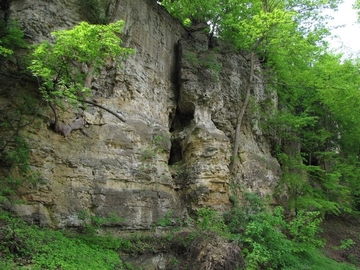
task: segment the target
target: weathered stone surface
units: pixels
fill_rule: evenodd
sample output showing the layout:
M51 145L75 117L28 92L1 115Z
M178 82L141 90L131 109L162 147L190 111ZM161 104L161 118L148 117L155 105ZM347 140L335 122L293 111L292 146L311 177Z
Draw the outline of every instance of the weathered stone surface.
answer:
M86 123L81 132L74 130L66 138L51 131L48 123L51 113L44 108L43 117L27 130L27 137L32 149L31 166L38 171L43 183L36 187L23 187L18 196L27 202L23 205L17 205L13 211L35 222L55 227L78 226L82 223L77 214L85 209L94 215L107 216L113 213L122 218L121 222L111 225L126 229L148 229L167 213L172 213L173 217L183 217L189 209L207 206L224 211L229 208L230 181L242 185L244 189L270 195L278 178L279 165L270 153L269 146L259 127L260 116L255 111L248 112L244 123L240 153L241 160L234 176L229 174L231 147L237 112L240 107L248 69L247 57L229 52L223 48L209 48L208 38L200 28L189 36L183 27L152 0L123 0L114 5L114 20L123 19L126 23L122 37L124 46L135 48L137 53L121 63L122 69L118 68L118 63L108 60L103 70L89 82L93 91L93 97L98 104L108 108L124 117L127 122L122 122L113 115L96 107L88 106L82 114ZM76 0L40 1L21 0L11 2L11 17L22 21L28 39L35 42L50 38L50 31L69 28L83 19ZM258 104L272 97L261 84L260 76L254 92L254 105ZM78 113L69 108L61 113L63 124L71 123ZM14 83L13 89L21 88Z
M25 32L25 37L34 42L38 42L49 38L52 31L62 29L67 29L71 27L76 23L80 21L79 14L79 7L76 0L64 0L60 1L52 0L41 0L37 1L27 0L21 0L19 1L11 1L10 8L10 18L21 21Z
M124 67L120 70L117 63L108 60L105 68L93 80L91 84L97 103L121 114L127 120L124 124L112 115L98 108L88 106L83 116L87 124L83 129L87 137L78 131L73 131L65 138L50 131L47 127L47 123L40 123L36 130L32 130L28 138L32 148L32 167L39 172L44 183L42 187L21 190L20 197L26 200L27 204L15 207L14 211L22 216L35 217L39 211L34 208L34 204L42 206L47 215L43 214L42 223L51 225L55 227L78 226L81 222L77 216L80 211L87 210L93 215L106 216L113 213L124 219L120 226L125 229L147 229L168 211L177 216L182 216L181 202L178 195L173 188L174 183L167 164L170 152L170 126L176 107L176 84L177 42L185 31L180 24L176 23L155 1L137 1L127 0L114 7L114 20L121 19L127 21L123 33L123 46L128 46L136 49L136 54L120 64ZM49 38L51 31L70 28L83 19L79 9L78 1L67 0L57 1L33 1L24 0L11 2L11 17L22 22L27 38L35 43ZM64 124L71 123L75 115L69 110L61 115Z
M190 258L192 269L212 269L216 270L229 269L236 269L244 267L244 263L241 257L241 251L239 246L234 242L230 243L224 239L220 237L215 234L211 234L206 237L201 237L195 238L189 249Z
M160 254L142 254L135 257L137 258L127 258L127 262L128 261L138 269L155 270L162 270L175 269L180 268L173 262L178 262L176 257L170 254L162 253L158 253Z
M191 208L210 206L216 209L225 210L229 203L229 186L231 182L245 191L255 192L263 196L271 194L279 178L279 163L271 156L269 146L259 127L260 116L258 110L249 108L246 116L246 120L242 128L243 132L240 147L239 165L236 169L235 175L230 175L229 168L232 144L237 115L241 107L249 70L249 64L245 56L226 51L226 47L211 47L209 40L204 38L205 33L201 30L192 32L191 37L180 40L180 70L179 75L180 89L177 116L174 123L173 144L181 153L174 161L185 166L191 177L179 177L187 204ZM267 99L276 99L266 92L259 74L257 74L257 82L253 94L254 102L253 107L257 108ZM268 110L275 109L269 106ZM261 71L257 66L257 72ZM188 121L184 121L187 117Z

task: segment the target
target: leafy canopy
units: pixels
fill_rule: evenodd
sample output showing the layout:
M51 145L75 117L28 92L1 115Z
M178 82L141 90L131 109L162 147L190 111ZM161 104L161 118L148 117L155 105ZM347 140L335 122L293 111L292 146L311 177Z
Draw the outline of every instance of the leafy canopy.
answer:
M89 93L90 89L84 87L84 82L87 75L83 70L86 68L92 68L96 71L105 64L106 60L122 57L126 57L134 52L132 49L121 47L121 40L119 36L124 26L123 20L105 25L91 25L86 22L82 22L72 29L68 30L55 31L51 34L55 39L54 43L45 41L35 47L29 69L35 76L39 78L42 93L45 100L54 102L58 99L65 98L72 100L78 100L84 94Z

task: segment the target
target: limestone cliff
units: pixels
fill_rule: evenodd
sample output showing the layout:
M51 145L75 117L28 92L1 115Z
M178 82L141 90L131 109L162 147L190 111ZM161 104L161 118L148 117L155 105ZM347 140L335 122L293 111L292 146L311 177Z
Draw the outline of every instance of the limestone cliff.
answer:
M207 37L201 27L190 32L185 29L153 0L123 0L114 2L112 6L113 20L124 20L126 24L123 34L123 45L136 49L136 54L122 63L123 69L119 69L117 64L109 61L101 73L92 80L91 85L96 102L119 113L126 119L125 124L112 115L95 107L88 106L82 114L86 121L85 134L74 130L66 138L48 129L49 121L39 120L38 125L28 128L28 140L32 149L32 167L39 172L43 183L35 188L22 187L18 196L24 200L24 204L13 206L12 210L23 217L38 223L55 227L79 226L78 213L84 210L100 216L107 216L112 213L124 219L116 224L122 229L148 229L167 213L180 218L186 216L191 209L207 206L224 211L229 208L230 184L240 186L245 191L252 191L263 195L271 193L279 177L279 166L275 158L271 156L269 144L260 127L258 108L267 101L275 107L276 97L262 85L260 64L257 69L257 85L253 94L252 108L246 116L240 148L240 162L233 177L229 172L230 157L236 116L242 102L249 64L246 54L237 54ZM84 19L77 0L41 1L20 0L11 2L9 16L22 22L28 40L35 43L48 38L53 30L70 28ZM71 109L62 113L62 120L70 122L76 115ZM52 112L44 110L44 120ZM11 89L18 87L15 81Z

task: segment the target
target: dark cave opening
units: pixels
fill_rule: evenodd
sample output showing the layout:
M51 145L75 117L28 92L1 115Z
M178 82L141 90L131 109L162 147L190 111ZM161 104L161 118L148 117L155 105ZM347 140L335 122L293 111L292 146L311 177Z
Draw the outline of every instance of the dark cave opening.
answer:
M177 135L188 126L194 118L195 106L193 103L189 103L187 104L186 105L186 109L181 111L177 108L174 119L171 126L170 131L172 135L171 144L170 156L168 162L169 165L172 165L182 160L182 149L181 142L182 138Z

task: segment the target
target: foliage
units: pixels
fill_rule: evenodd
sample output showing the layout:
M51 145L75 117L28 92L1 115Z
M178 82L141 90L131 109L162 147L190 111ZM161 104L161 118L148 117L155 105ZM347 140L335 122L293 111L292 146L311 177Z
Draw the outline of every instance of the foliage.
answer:
M86 234L91 235L95 235L102 226L109 225L123 221L123 220L114 213L111 213L107 218L94 215L91 215L88 211L84 210L78 213L78 215L79 219L83 221L83 232Z
M241 206L237 205L233 208L231 212L225 214L224 218L234 240L239 241L243 246L243 251L248 269L283 269L288 266L293 264L296 259L297 254L303 252L315 249L322 246L322 241L318 238L319 226L321 220L318 212L300 212L291 220L286 220L284 214L284 210L281 206L276 207L271 211L260 197L253 194L245 194L245 201Z
M343 250L348 249L354 246L355 243L354 240L350 239L345 239L347 240L341 240L340 242L340 246L338 247L334 247L335 250Z
M335 172L327 172L318 166L313 166L305 165L301 157L295 158L289 155L283 153L279 153L278 158L282 164L283 170L283 174L281 180L278 185L277 192L279 194L286 192L288 199L286 206L289 210L297 212L300 210L315 210L321 212L322 214L329 213L337 214L348 209L352 206L346 203L349 196L349 188L340 181L339 175Z
M119 21L108 25L91 25L85 22L82 22L72 29L68 30L55 31L52 34L55 39L55 44L45 41L35 47L29 69L33 75L37 77L41 83L40 89L43 96L44 100L56 103L65 98L71 101L76 102L91 92L89 88L84 87L85 79L87 75L82 71L86 64L88 68L92 68L96 71L105 64L109 58L126 57L134 50L121 47L121 40L118 36L121 32L124 25L124 21Z
M278 157L284 169L283 181L279 188L283 188L285 184L290 191L290 203L293 207L305 209L314 208L324 212L331 212L335 213L348 212L356 209L359 188L358 181L358 151L359 147L357 138L359 133L357 119L359 100L357 88L359 84L358 75L358 61L341 61L341 56L334 56L325 54L318 57L313 65L304 66L296 73L278 73L278 79L286 83L286 87L277 87L279 95L279 107L283 108L276 117L269 121L271 128L283 142L278 150ZM289 148L290 144L297 145L298 150ZM296 126L292 123L304 123Z
M196 68L199 72L203 71L207 71L212 74L211 75L211 79L216 80L221 70L221 63L218 62L215 54L214 50L201 55L197 55L197 54L192 52L188 52L184 53L183 57L185 61L187 61L191 66Z
M358 0L356 0L354 4L354 8L358 11L357 15L358 13L358 22L360 22L360 1Z
M12 78L14 80L21 80L29 75L26 68L28 61L27 54L29 47L27 43L24 39L24 33L19 22L14 20L8 19L6 20L0 20L0 76L3 76L4 79L8 78Z
M6 214L2 214L0 221L0 248L1 266L5 269L58 269L135 269L131 265L120 260L118 256L118 252L135 255L167 249L174 245L178 248L186 248L203 236L209 236L209 232L240 242L243 252L246 256L246 269L324 269L325 264L329 269L356 269L344 264L339 264L325 257L313 247L322 244L316 241L317 221L316 214L299 216L290 222L285 221L281 207L275 208L273 212L268 210L264 211L265 206L261 199L253 194L247 196L251 202L244 209L246 214L243 213L242 220L247 220L242 233L230 232L219 213L213 210L203 208L199 210L196 219L197 233L174 235L170 238L159 238L159 234L155 236L141 236L138 232L122 237L116 237L110 234L101 235L93 234L79 234L72 232L47 229L28 225L22 221L10 217ZM237 219L236 215L230 217ZM99 219L101 224L103 219Z
M30 149L24 131L25 127L33 124L38 112L38 102L26 95L17 94L12 102L12 106L2 108L1 115L0 127L2 131L0 135L0 170L2 178L0 180L0 201L7 200L9 195L14 195L19 187L25 182L28 184L33 185L39 182L38 174L30 167Z
M34 226L30 226L22 221L11 218L7 215L2 215L1 220L0 235L1 239L0 243L0 255L5 265L15 265L19 267L23 264L26 268L29 264L32 269L127 269L125 264L120 260L116 250L103 246L100 251L98 244L83 241L81 238L71 237L67 237L60 231L55 231L48 229L41 229Z
M165 215L162 218L158 219L157 224L157 226L163 227L167 227L173 225L172 211L171 213L171 211L167 211Z
M15 53L14 52L14 51L20 48L24 48L28 47L27 43L24 40L24 34L22 30L21 31L20 23L16 21L10 20L6 21L4 20L0 20L0 57L7 57Z
M14 195L19 187L25 182L29 184L35 184L39 182L38 175L34 172L31 169L29 161L30 161L30 150L28 145L25 141L24 138L19 135L15 135L11 140L11 146L6 146L0 153L0 159L3 177L0 181L0 201L7 201L8 196Z
M39 179L37 173L31 169L30 162L30 148L27 142L27 137L23 130L28 126L32 125L39 112L40 105L37 99L31 96L31 94L21 91L9 93L7 85L8 77L20 80L25 75L24 70L25 57L18 55L18 51L25 52L29 45L24 40L24 33L19 22L8 19L0 21L0 76L3 76L3 83L0 94L6 96L10 102L2 104L0 111L0 126L1 130L0 139L0 172L1 176L0 183L0 201L7 201L10 195L14 195L19 187L25 183L32 185L36 184Z
M217 211L207 208L201 208L197 211L196 216L196 223L199 229L203 231L212 232L222 236L228 236L229 234L228 228L225 223L223 218Z
M308 251L296 254L294 259L292 265L282 268L285 270L304 270L308 269L321 270L325 269L340 270L352 270L359 269L354 266L344 263L340 263L331 259L326 257L321 251L317 250Z
M185 26L189 26L193 23L200 22L208 22L212 27L212 32L214 33L219 25L219 22L221 18L219 13L221 9L221 1L217 0L209 0L205 1L201 0L186 0L176 1L168 0L164 0L160 3L165 6L168 11L175 17L179 19L183 22Z

